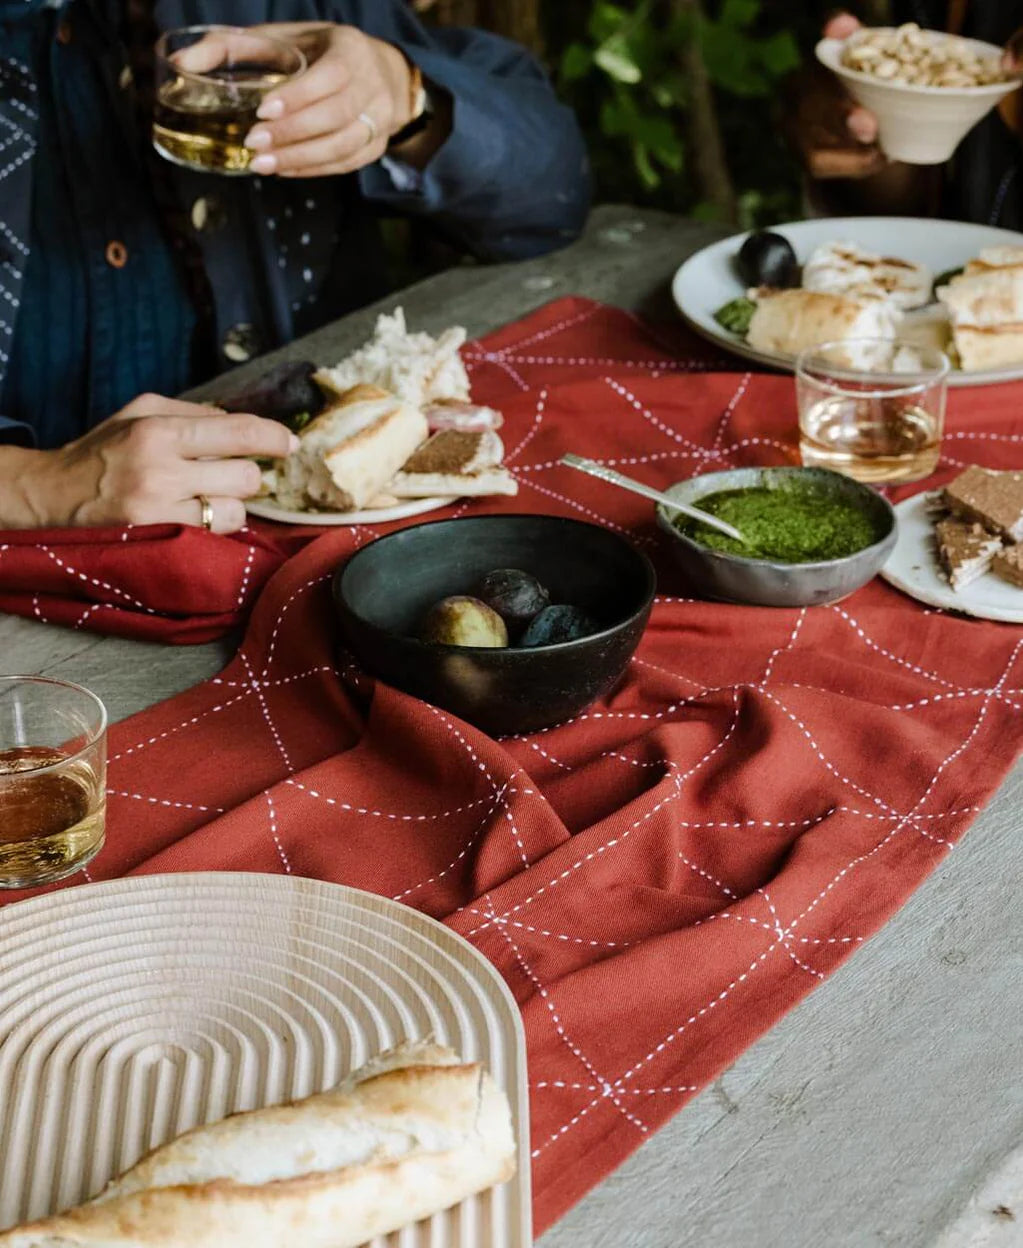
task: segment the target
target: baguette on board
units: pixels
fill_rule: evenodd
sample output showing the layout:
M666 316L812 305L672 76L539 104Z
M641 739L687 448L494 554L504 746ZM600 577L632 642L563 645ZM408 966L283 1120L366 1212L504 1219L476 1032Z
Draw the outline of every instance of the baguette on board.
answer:
M0 1233L0 1248L255 1248L356 1248L367 1240L437 1212L512 1176L515 1170L515 1149L508 1101L482 1066L463 1062L449 1049L417 1042L380 1055L332 1090L294 1103L235 1115L189 1132L152 1152L88 1203L58 1215Z

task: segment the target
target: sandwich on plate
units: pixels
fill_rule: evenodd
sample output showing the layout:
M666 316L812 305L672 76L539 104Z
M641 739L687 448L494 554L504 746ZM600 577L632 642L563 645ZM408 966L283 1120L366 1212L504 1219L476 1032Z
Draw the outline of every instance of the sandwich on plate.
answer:
M516 495L518 487L516 481L502 464L504 447L500 437L494 430L468 431L448 429L437 432L410 456L386 487L388 493L399 499L439 496L462 497L500 495Z
M313 507L339 511L358 510L373 500L428 436L427 420L420 410L376 386L359 384L344 392L299 434L299 447L277 467L274 494L282 506L294 509Z
M263 495L289 511L327 511L340 513L392 506L406 499L517 494L517 482L502 464L504 446L496 431L503 421L500 412L471 402L468 376L459 353L466 331L456 326L435 338L425 333L408 333L401 308L392 315L379 317L373 337L334 368L316 370L312 379L327 397L324 410L299 426L299 447L289 458L264 470Z

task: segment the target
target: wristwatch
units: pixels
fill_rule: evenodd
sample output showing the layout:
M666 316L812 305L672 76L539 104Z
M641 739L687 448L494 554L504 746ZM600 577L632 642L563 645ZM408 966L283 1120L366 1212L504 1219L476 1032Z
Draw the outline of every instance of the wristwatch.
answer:
M402 145L428 128L436 112L433 100L419 68L413 65L411 69L410 94L411 104L411 120L391 137L388 144L389 149Z

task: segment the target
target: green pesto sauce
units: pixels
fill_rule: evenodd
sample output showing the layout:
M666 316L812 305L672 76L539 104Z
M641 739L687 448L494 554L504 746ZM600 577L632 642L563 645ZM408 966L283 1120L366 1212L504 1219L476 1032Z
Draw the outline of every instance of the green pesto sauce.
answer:
M873 520L854 504L832 493L809 486L797 488L776 488L754 487L717 492L696 499L694 505L730 523L744 534L747 542L741 543L701 523L679 515L673 523L689 538L712 550L752 558L761 558L790 563L803 563L834 559L850 555L874 543L881 537Z

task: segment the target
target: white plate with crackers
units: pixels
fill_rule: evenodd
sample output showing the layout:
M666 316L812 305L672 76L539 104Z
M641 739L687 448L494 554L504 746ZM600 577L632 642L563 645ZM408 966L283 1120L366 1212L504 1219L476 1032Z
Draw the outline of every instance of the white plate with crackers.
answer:
M988 571L959 590L954 590L939 565L935 534L935 518L931 495L923 492L895 506L898 517L898 540L889 560L880 575L897 588L929 606L978 618L1023 625L1023 590Z
M804 265L819 247L849 243L868 253L925 268L935 279L965 266L984 252L1014 253L1023 246L1023 234L968 222L890 217L853 217L809 220L773 226L770 230L788 240L800 265ZM755 348L744 337L723 327L714 316L724 305L745 295L747 288L736 269L736 257L748 235L734 235L702 249L689 258L674 274L672 296L684 320L696 331L722 349L764 365L792 371L795 355ZM898 329L898 340L948 349L951 332L946 308L935 301L907 312ZM948 382L953 386L985 385L1023 379L1023 362L1007 366L963 371L954 367ZM824 336L831 339L848 336L830 327Z

